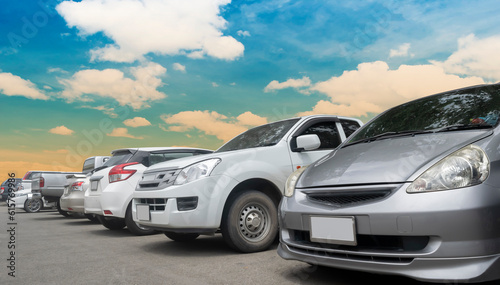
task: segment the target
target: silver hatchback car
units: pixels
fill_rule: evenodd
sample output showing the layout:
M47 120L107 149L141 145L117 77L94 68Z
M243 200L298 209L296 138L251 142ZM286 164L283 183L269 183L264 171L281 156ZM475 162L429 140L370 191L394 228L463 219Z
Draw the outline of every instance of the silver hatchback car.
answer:
M397 106L382 113L360 128L333 152L305 168L299 169L289 177L279 211L280 233L279 255L283 258L332 267L376 273L402 275L423 281L442 282L480 282L500 279L500 84L474 86L446 92L426 97Z

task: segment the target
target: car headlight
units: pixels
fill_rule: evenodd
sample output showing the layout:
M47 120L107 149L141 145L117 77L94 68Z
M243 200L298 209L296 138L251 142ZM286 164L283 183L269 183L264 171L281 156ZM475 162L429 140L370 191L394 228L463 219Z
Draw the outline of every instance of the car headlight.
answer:
M222 160L218 158L213 158L215 159L211 159L199 162L184 168L181 171L174 182L175 185L181 185L205 177L209 176L213 170Z
M417 178L406 190L409 193L416 193L455 189L474 185L482 183L488 177L490 165L489 160L485 153L480 147L474 145L470 145L451 154L430 168Z
M295 186L302 173L304 172L307 167L308 166L303 166L305 167L302 167L293 172L288 178L285 185L284 195L287 197L289 197L293 196L295 188Z

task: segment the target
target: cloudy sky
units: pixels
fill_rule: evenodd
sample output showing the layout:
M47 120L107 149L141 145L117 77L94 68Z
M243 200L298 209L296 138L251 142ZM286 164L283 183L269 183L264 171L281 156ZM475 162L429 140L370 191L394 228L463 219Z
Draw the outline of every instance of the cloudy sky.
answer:
M393 106L418 97L465 86L500 81L500 1L377 1L199 0L151 0L13 1L1 0L0 19L0 178L5 179L10 171L21 177L27 170L79 170L85 157L109 154L111 150L124 147L159 146L188 146L215 149L234 136L251 127L278 120L302 115L326 113L359 118L364 121Z

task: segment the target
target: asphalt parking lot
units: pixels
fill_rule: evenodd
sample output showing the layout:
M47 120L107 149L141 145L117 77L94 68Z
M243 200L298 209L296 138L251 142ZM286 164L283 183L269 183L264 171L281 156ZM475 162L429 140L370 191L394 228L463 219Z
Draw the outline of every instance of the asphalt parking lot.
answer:
M298 262L284 260L276 254L276 245L268 251L249 254L239 254L229 249L220 235L209 237L200 237L195 241L184 243L173 242L161 234L140 237L132 235L128 230L111 231L85 218L64 217L54 210L44 210L38 213L28 213L17 209L13 224L4 202L0 203L0 260L0 284L377 284L429 284L402 277L379 275L327 268L321 268Z

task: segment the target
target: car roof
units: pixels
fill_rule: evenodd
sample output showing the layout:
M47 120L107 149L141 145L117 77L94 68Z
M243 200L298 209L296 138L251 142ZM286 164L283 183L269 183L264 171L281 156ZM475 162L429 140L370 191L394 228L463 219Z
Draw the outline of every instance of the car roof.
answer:
M15 179L17 183L18 182L22 180L22 178L15 177L17 178L12 178L7 179L3 182L0 184L3 185L8 184L9 180L10 179Z

